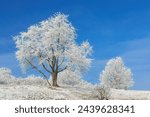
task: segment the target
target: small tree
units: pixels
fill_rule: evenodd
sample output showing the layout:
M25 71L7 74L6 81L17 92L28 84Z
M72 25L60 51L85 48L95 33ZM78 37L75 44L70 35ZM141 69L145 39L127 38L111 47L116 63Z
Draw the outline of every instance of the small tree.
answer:
M91 59L87 58L91 53L92 49L88 41L84 42L80 45L79 45L75 42L76 36L75 28L72 25L68 20L68 16L65 15L60 13L57 13L57 14L50 18L35 25L29 27L27 31L28 32L22 32L17 36L14 37L16 44L17 49L16 56L19 61L21 66L23 70L25 70L30 67L34 69L43 75L43 76L47 81L50 86L52 86L51 85L48 79L49 79L50 75L52 75L52 85L57 87L58 86L57 82L57 78L58 74L59 73L67 69L72 70L77 70L82 72L88 69L89 65L90 65ZM45 74L47 71L48 75Z
M125 66L121 57L116 57L116 58L109 60L105 67L105 68L100 75L100 80L102 85L112 88L119 89L127 89L133 85L133 75L130 69L126 67Z

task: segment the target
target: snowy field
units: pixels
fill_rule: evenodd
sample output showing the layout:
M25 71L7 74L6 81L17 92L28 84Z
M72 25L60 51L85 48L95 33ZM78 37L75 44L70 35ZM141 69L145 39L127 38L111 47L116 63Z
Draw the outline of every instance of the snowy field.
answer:
M73 82L68 80L67 81L63 80L59 80L60 87L51 89L48 85L47 82L40 77L30 76L27 78L16 78L10 75L2 75L6 77L2 77L1 75L0 80L0 99L3 100L14 100L18 99L29 100L41 100L39 99L46 100L54 100L52 99L59 100L70 100L89 99L96 99L98 98L92 97L93 89L94 91L94 86L84 81L77 81L79 80ZM66 85L61 85L64 84ZM69 84L71 85L68 85Z
M58 84L61 86L57 88L49 88L48 83L42 78L37 76L31 75L26 78L16 78L15 76L11 75L11 70L2 68L0 71L0 100L96 100L103 99L100 97L102 97L100 92L103 92L104 90L100 90L100 88L85 81L78 77L77 78L78 74L71 77L70 75L65 74L58 78ZM150 91L146 91L128 90L122 90L112 89L107 91L105 88L105 90L108 93L104 93L102 94L109 95L106 99L115 100L126 100L124 99L131 100L150 100Z
M113 99L126 100L150 100L150 91L146 91L134 90L120 90L112 89L111 92L111 98L109 99Z
M46 81L43 80L39 78L33 78L19 79L13 78L10 80L9 78L9 81L5 79L5 82L3 81L0 82L0 99L3 100L20 100L18 99L25 100L67 100L98 100L97 94L94 86L91 85L86 83L82 83L77 85L72 86L66 85L65 86L61 85L61 87L56 88L52 89L48 88ZM118 99L121 100L126 100L124 99L131 100L146 100L150 99L150 91L138 91L130 90L124 91L126 90L119 90L113 89L110 91L110 95L111 95L109 99L114 100Z
M72 100L89 99L98 99L94 97L92 97L92 89L86 89L78 87L62 86L58 88L51 89L45 86L26 85L0 85L0 97L1 101L3 99L13 100L17 99L33 100L65 100Z

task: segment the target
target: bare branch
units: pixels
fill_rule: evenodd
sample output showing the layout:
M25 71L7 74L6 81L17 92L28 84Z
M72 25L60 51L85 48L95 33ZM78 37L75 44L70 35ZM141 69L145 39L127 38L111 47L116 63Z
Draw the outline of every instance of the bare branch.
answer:
M63 59L59 65L57 66L60 67L62 65L65 59L63 57Z
M42 74L47 81L49 85L50 87L51 85L49 81L48 82L48 77L39 69L38 68L38 67L31 63L29 60L25 58L26 61L31 65L33 69L35 69L41 74Z
M45 60L47 60L48 64L52 71L53 73L54 71L54 67L52 66L54 66L51 59L49 57Z
M48 70L44 64L43 62L42 64L43 68L49 73L53 73L49 70Z
M60 70L58 70L58 73L63 71L68 68L67 67L66 65L66 67Z

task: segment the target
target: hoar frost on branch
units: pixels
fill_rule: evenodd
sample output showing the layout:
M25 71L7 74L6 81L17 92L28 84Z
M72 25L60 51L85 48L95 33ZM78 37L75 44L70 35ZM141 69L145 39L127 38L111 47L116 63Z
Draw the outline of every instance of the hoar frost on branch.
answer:
M126 67L125 66L121 57L116 57L116 58L109 60L105 67L105 68L100 75L101 86L102 85L112 88L119 89L127 89L133 85L133 75L130 69Z
M50 86L52 86L51 85L48 79L49 79L50 75L52 75L52 85L57 87L58 86L57 82L57 78L58 74L59 73L67 69L72 71L77 70L81 72L82 72L88 69L90 65L91 61L91 59L87 57L90 55L92 51L92 47L90 45L88 41L84 42L80 45L79 45L75 42L76 36L77 35L75 29L72 25L68 20L68 16L60 13L57 13L52 17L35 25L29 27L27 31L28 32L22 32L18 35L14 37L16 44L17 49L16 56L20 63L22 69L25 70L28 68L32 68L36 70L43 75L43 76L47 81ZM46 72L49 74L48 76L44 73Z

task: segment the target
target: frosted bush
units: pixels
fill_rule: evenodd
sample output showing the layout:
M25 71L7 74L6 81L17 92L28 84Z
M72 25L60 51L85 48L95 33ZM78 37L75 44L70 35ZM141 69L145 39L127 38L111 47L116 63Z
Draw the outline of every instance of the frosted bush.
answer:
M62 85L68 85L73 86L78 85L81 81L80 74L78 73L72 72L74 71L67 70L65 71L61 73L60 73L58 77L59 77L58 82Z
M98 85L95 89L94 95L99 99L102 100L108 100L110 97L110 88L107 87L103 85L99 86Z
M18 78L14 77L11 73L11 70L7 68L0 68L0 84L4 84L15 85L32 85L43 86L47 86L47 83L46 82L42 77L31 75L25 78L20 77Z
M93 85L89 83L88 82L83 80L81 77L82 76L79 72L75 71L74 72L69 70L65 70L65 71L59 74L58 78L58 82L62 85L66 85L75 87L79 87L78 86L83 88L88 87L93 87Z
M25 85L30 85L43 86L47 86L48 85L46 81L42 78L38 76L31 75L25 78L22 78L19 80L20 84Z
M13 82L14 78L15 77L11 75L11 70L7 68L0 68L0 84L9 84Z

